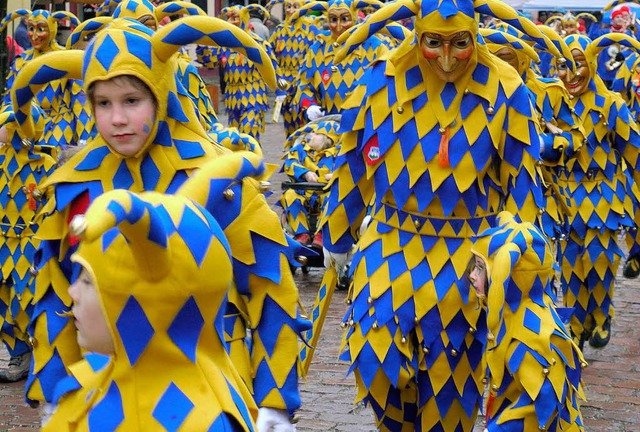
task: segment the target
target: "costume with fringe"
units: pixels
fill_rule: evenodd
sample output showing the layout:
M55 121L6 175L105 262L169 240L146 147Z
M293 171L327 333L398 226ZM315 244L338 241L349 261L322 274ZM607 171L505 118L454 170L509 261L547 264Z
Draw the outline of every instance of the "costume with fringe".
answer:
M473 41L474 49L464 73L454 83L440 80L423 59L420 43L423 32L449 34L457 30L478 33L473 11L492 14L519 24L516 11L500 2L459 2L442 9L437 1L404 1L390 3L369 17L363 25L380 25L385 16L398 20L416 15L416 38L408 40L370 67L343 107L341 123L342 143L322 220L324 246L332 253L346 253L358 239L352 263L353 282L348 295L349 308L344 319L345 332L341 358L350 362L358 390L356 399L371 405L379 430L416 430L471 431L482 400L484 367L482 360L486 334L475 291L470 290L466 276L473 236L494 225L498 212L506 208L532 222L542 213L542 193L536 167L540 150L536 120L527 89L514 69L492 56L484 45ZM371 222L359 240L356 235L369 204L373 205ZM523 23L528 32L542 38L535 25ZM366 30L352 34L358 43L368 35ZM347 40L345 52L353 47Z
M240 132L248 134L260 142L260 134L264 132L266 113L269 108L266 85L255 65L244 55L227 48L198 46L196 49L197 59L204 67L213 68L222 67L225 84L224 100L229 126L237 127ZM278 81L284 85L284 78L279 69L272 46L253 32L248 29L249 10L260 5L250 5L246 7L232 6L223 9L222 15L233 13L239 14L241 22L240 27L250 35L267 52L278 75ZM284 94L284 90L280 89L278 91Z
M581 369L587 365L548 295L555 272L555 260L551 245L537 227L529 223L518 223L509 212L501 212L498 217L496 227L480 233L471 251L486 263L487 279L486 307L488 330L486 354L488 388L485 431L584 431L584 426L580 408L581 400L585 399L581 381Z
M50 175L55 167L56 148L33 144L41 135L44 127L45 117L40 108L33 104L30 109L36 125L32 137L21 137L17 131L14 113L8 110L0 114L0 126L7 126L8 142L0 145L0 208L2 215L0 223L0 336L12 358L21 355L31 350L28 341L27 329L32 305L32 296L30 290L26 289L31 276L34 253L40 242L33 236L39 226L33 221L40 204L37 186Z
M336 52L341 45L335 38L332 33L317 34L317 39L311 46L306 54L300 70L297 93L294 102L302 114L312 105L316 105L323 109L325 115L340 114L344 102L349 92L353 90L368 65L373 61L381 57L389 49L376 35L372 36L364 43L358 46L355 51L340 62L335 62L334 57ZM356 17L355 1L347 0L330 0L327 5L320 2L310 2L300 9L300 15L315 10L326 12L333 8L348 9L351 13L355 25Z
M570 235L566 242L562 243L561 260L563 299L565 306L575 308L570 323L571 330L580 346L587 340L595 337L601 342L609 339L611 322L614 317L613 301L616 275L620 258L623 254L617 243L617 237L620 230L633 229L634 217L638 210L638 198L632 187L634 179L638 181L640 138L637 126L623 99L618 95L606 89L603 82L596 73L596 59L598 51L610 43L615 42L612 35L606 35L594 41L582 36L571 36L566 39L567 45L584 53L590 73L588 86L581 95L574 95L573 106L578 116L582 119L587 139L580 152L557 173L560 186L569 190L573 214L569 219Z
M284 21L278 25L269 40L284 78L290 83L285 100L282 105L281 112L283 116L285 136L289 136L306 123L301 112L294 106L294 97L298 86L295 81L301 69L305 55L317 37L318 31L311 20L305 16L296 15L295 17L285 17ZM302 1L297 1L302 4Z
M93 124L89 111L85 93L82 88L82 82L78 80L61 79L49 81L48 85L42 87L36 96L37 102L48 118L42 136L38 137L37 144L55 147L60 151L71 145L83 145L91 135ZM11 105L11 98L10 93L17 75L22 68L31 61L49 52L65 50L56 41L59 20L69 19L73 25L78 25L78 19L71 13L64 11L51 12L44 10L31 11L26 9L20 9L4 17L0 25L0 29L5 28L8 23L16 18L25 17L29 20L38 23L45 23L49 29L50 39L46 47L41 50L31 48L15 58L6 80L6 86L2 103L3 109L15 110Z
M495 54L506 48L516 56L517 70L530 93L540 126L539 134L544 145L541 154L540 174L544 180L543 187L545 203L545 211L541 218L541 227L555 247L557 240L562 239L568 234L567 218L570 212L569 204L567 196L568 192L558 187L556 167L561 167L579 151L585 139L585 133L581 123L570 103L570 96L561 80L557 78L542 78L530 67L540 59L526 42L523 33L508 25L502 23L493 29L480 29L489 50ZM549 27L538 24L539 28L559 50L560 56L556 58L551 54L554 64L559 63L562 68L575 70L572 54L562 39ZM539 54L547 52L542 50Z
M67 289L77 276L79 269L68 260L77 247L77 239L70 235L67 225L74 215L84 213L89 203L106 191L114 189L176 193L196 169L201 179L195 189L206 196L202 199L206 205L208 191L218 184L228 185L236 199L216 201L215 216L225 231L233 255L235 288L229 292L230 299L249 311L246 326L253 331L252 351L241 351L242 360L251 361L249 369L240 369L259 406L286 409L291 413L301 405L297 385L297 294L287 258L292 258L292 248L280 227L278 217L268 206L257 181L226 178L222 168L236 166L228 163L205 169L207 161L214 161L229 151L211 142L198 120L190 99L177 91L179 84L175 72L175 52L184 43L231 44L258 65L267 84L275 87L276 78L268 56L246 33L223 21L211 17L191 16L172 23L154 32L132 20L114 20L109 27L100 31L85 52L71 51L56 59L49 58L47 64L53 70L83 77L86 87L97 81L130 74L142 79L156 99L157 110L148 141L136 156L124 157L115 152L101 136L96 136L84 149L55 172L43 186L47 201L41 213L43 219L39 235L43 239L36 263L35 308L30 327L35 343L33 368L27 383L27 396L30 401L53 401L55 384L68 374L65 368L80 359L73 321L60 313L70 310L71 301ZM18 76L19 84L13 94L14 100L21 89L27 88L40 65L33 63L31 68ZM236 334L236 327L227 327L227 323L239 321L234 317L225 321L225 332ZM186 26L192 30L187 38L181 37ZM20 127L28 129L31 125L27 121ZM234 358L234 364L243 364Z

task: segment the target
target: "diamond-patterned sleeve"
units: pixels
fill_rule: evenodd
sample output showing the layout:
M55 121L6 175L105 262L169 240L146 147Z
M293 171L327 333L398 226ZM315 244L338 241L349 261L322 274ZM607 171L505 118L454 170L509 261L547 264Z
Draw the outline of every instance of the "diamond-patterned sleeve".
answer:
M283 166L283 172L297 181L306 181L302 176L311 170L305 166L305 160L308 156L302 144L298 144L290 149L286 156Z
M325 42L321 39L310 46L308 51L304 55L304 60L301 66L299 77L299 82L295 101L299 104L300 110L305 110L312 105L319 105L319 99L316 94L315 88L316 82L321 79L316 68L316 64L322 48Z
M501 160L499 169L500 183L505 195L504 209L519 216L522 221L535 222L543 210L543 200L540 182L536 168L536 163L540 158L540 145L536 123L532 118L534 116L533 109L528 96L526 87L522 85L516 89L510 98L507 113L508 119L504 143L498 151Z
M8 74L5 81L6 82L5 87L3 90L2 103L2 112L7 106L11 106L11 94L10 90L12 87L16 76L21 67L23 66L26 61L26 55L28 54L23 53L15 58L11 66Z
M219 62L218 56L220 49L216 47L198 45L196 48L196 56L197 60L203 67L210 68L215 68Z
M274 49L272 45L268 40L260 39L255 39L261 43L266 52L269 57L276 72L276 76L278 81L284 82L288 82L285 74L283 70L278 63ZM282 95L286 95L287 93L286 89L275 88L276 96Z
M246 341L237 338L234 342L243 346L236 350L232 341L230 348L232 359L244 372L243 377L252 389L256 403L260 406L287 410L291 414L302 405L298 389L298 339L301 332L309 328L311 323L302 318L298 310L298 292L288 263L293 260L293 248L288 237L284 234L278 216L268 205L255 180L247 179L230 187L234 194L225 206L207 207L222 227L230 245L233 261L235 287L239 295L231 295L228 316L239 313L243 318L244 324L252 336L248 344L249 354L249 366L243 364L247 359L243 353Z
M359 228L366 214L367 206L371 201L374 191L373 184L366 174L365 163L359 150L364 132L360 130L342 135L340 149L335 159L334 172L329 186L330 191L326 199L319 227L323 234L323 244L330 252L343 253L349 251L355 242ZM356 106L343 111L341 124L348 128L351 122L357 122L354 126L362 127L362 121L358 106L358 101L362 100L364 95L364 88L358 87L353 94L349 107Z

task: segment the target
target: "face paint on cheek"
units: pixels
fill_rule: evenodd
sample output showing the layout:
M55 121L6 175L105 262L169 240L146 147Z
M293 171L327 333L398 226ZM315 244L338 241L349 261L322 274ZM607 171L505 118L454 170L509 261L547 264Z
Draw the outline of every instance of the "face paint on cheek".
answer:
M143 132L147 134L150 133L151 129L151 125L152 123L151 119L146 119L146 120L143 126Z
M436 51L422 46L422 50L423 56L427 59L431 60L436 59L442 54Z
M470 46L467 48L459 51L454 57L459 60L468 60L471 56L474 50L473 46Z

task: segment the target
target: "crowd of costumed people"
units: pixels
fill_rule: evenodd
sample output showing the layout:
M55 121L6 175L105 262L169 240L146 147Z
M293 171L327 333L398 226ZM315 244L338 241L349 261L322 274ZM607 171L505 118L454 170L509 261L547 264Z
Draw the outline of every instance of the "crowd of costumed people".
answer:
M498 0L272 0L263 4L229 4L214 17L189 1L107 0L90 8L92 16L82 20L68 10L15 9L1 20L10 60L0 104L0 337L10 360L0 371L0 383L24 381L24 401L37 411L44 431L225 431L294 432L302 402L300 391L328 308L319 293L347 289L339 354L355 384L355 401L371 409L377 431L472 431L479 421L486 431L588 431L582 416L584 348L605 349L615 332L616 273L621 265L626 279L640 276L640 129L640 28L634 4L614 0L599 11L542 11L527 15ZM294 273L314 259L326 273L311 315L302 305ZM270 115L285 128L280 167L265 159L263 134ZM287 189L271 204L268 180L278 168L289 179ZM224 117L216 112L218 95L210 95L207 77L218 76Z

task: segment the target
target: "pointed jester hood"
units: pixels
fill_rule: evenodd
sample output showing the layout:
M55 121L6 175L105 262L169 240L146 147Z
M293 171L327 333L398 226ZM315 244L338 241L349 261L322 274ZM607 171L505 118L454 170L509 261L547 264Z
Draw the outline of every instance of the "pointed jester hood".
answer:
M137 194L122 190L107 192L94 201L85 215L72 220L70 230L82 240L72 260L80 264L90 275L114 343L114 351L107 362L89 354L87 362L81 362L71 368L74 376L59 386L60 393L81 388L80 392L62 401L50 427L88 424L90 430L102 430L108 425L126 430L172 429L191 430L225 430L239 426L242 431L251 430L257 408L227 355L223 332L223 320L227 291L232 282L232 266L229 245L219 225L208 212L188 198L151 192Z

